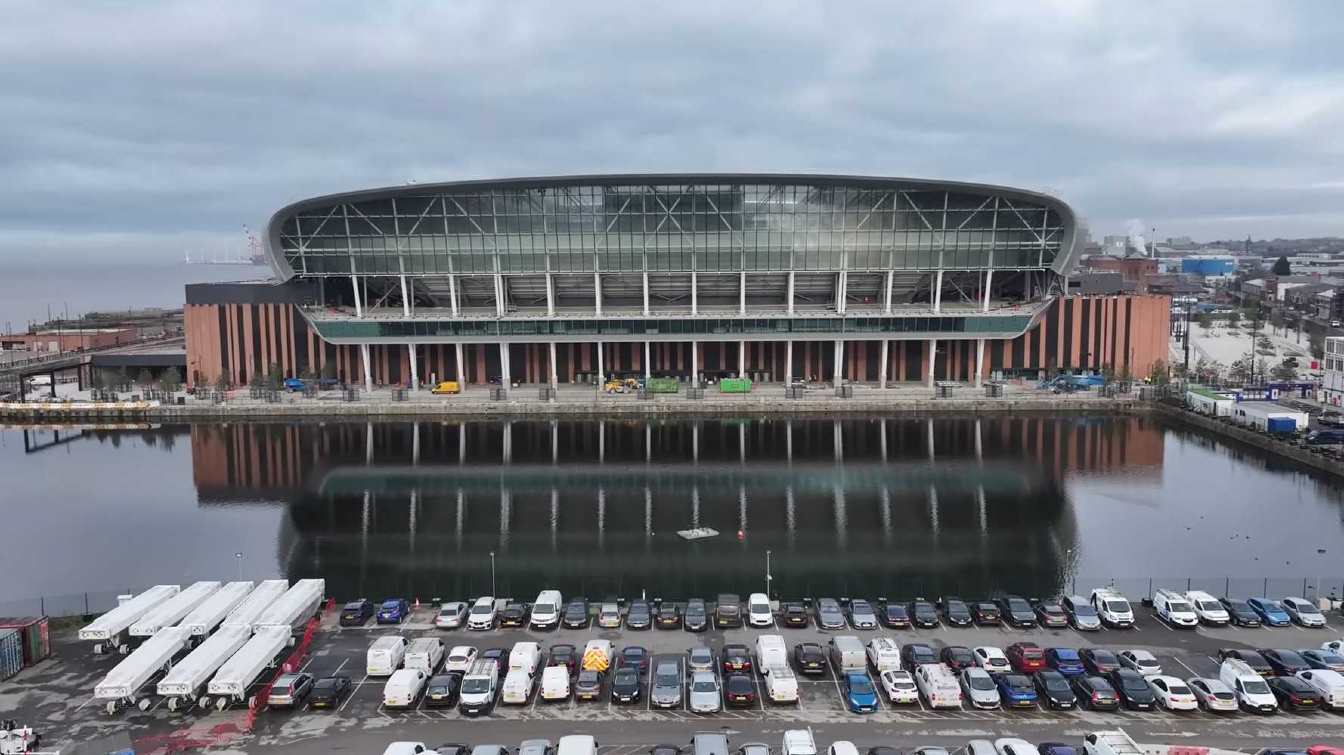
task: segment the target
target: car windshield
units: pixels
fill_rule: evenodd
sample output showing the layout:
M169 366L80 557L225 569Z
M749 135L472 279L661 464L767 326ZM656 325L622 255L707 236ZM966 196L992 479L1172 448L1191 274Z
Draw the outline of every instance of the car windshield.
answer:
M1182 601L1169 601L1168 604L1169 611L1174 612L1189 612L1192 610L1189 604Z
M638 673L631 669L624 669L618 671L614 678L614 684L636 684L638 681Z
M770 605L763 603L752 603L750 606L750 611L754 613L770 613Z
M1263 601L1261 605L1266 611L1283 612L1283 606L1276 601Z
M695 682L692 687L692 691L696 692L707 693L716 692L716 686L715 682L707 680L700 680Z
M1121 600L1111 599L1105 601L1106 608L1109 612L1118 614L1123 613L1129 613L1131 610L1130 606L1127 601Z
M1297 603L1296 606L1298 613L1306 615L1320 615L1320 611L1313 605L1309 603Z
M1269 694L1270 691L1268 686L1265 682L1258 680L1244 680L1240 683L1243 689L1247 694Z
M461 692L465 694L478 694L488 692L490 686L488 678L480 677L469 677L463 681Z
M597 683L598 679L598 674L593 671L589 671L585 670L579 674L577 682L582 685L588 685Z
M1018 598L1011 598L1007 600L1007 604L1010 610L1014 612L1030 612L1031 609L1029 604L1025 600Z
M1198 607L1202 610L1208 612L1213 612L1222 611L1223 607L1218 602L1211 600L1203 600L1198 602Z
M973 675L969 677L970 687L975 690L993 690L995 686L991 678L987 675Z
M1092 651L1092 658L1094 663L1105 665L1113 665L1117 663L1116 657L1111 651L1097 649Z
M1122 686L1129 692L1142 691L1147 690L1147 684L1143 679L1130 675L1125 675L1121 677Z
M1065 679L1061 677L1052 675L1047 675L1042 678L1046 689L1052 692L1061 692L1069 690L1068 685Z
M322 679L315 683L314 687L314 691L324 691L336 688L337 681L333 679Z
M489 615L493 610L493 605L482 604L474 606L471 610L471 615Z
M1074 614L1079 617L1094 618L1096 617L1096 612L1089 604L1083 603L1074 603Z
M852 691L861 694L867 694L873 691L871 683L868 677L864 676L851 677L850 686Z
M1177 684L1172 684L1168 692L1173 695L1191 695L1192 693L1188 686Z
M675 686L679 685L679 679L677 674L674 672L672 673L661 674L656 677L655 683L660 686Z

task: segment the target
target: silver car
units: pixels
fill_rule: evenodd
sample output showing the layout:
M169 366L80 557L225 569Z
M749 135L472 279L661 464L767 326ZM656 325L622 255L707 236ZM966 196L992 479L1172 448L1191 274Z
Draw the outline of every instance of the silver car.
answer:
M717 677L711 672L697 672L692 675L691 680L689 699L689 707L692 712L699 713L718 713L721 708L721 696L720 687Z
M715 666L715 656L713 650L707 647L701 646L696 646L688 649L687 654L687 663L689 672L693 673L702 671L709 672L713 671Z
M448 602L441 605L435 619L435 627L444 629L455 629L464 626L469 606L463 602Z
M852 623L855 629L876 629L878 625L878 621L877 616L871 604L867 600L855 599L850 602L850 615Z
M1219 679L1209 678L1191 677L1186 680L1200 706L1211 712L1237 712L1240 706L1234 692Z
M653 707L662 708L674 708L680 706L682 699L682 682L680 664L673 661L661 661L656 666L653 674L650 695L650 702Z
M842 629L846 627L845 615L837 601L831 598L822 598L817 601L816 608L816 614L818 626L823 629Z
M597 621L598 626L602 628L620 628L621 622L621 615L619 605L616 603L607 602L609 603L602 603L599 610Z
M965 698L970 701L973 707L977 709L998 709L1002 703L994 678L982 667L969 667L962 670L960 677L960 682Z

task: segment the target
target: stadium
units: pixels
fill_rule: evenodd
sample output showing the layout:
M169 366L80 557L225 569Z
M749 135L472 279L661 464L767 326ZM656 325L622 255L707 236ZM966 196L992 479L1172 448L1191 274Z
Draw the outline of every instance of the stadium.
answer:
M274 279L264 282L187 286L188 380L193 384L246 384L260 374L325 375L350 384L417 386L455 379L466 385L590 383L605 375L675 377L685 381L744 375L762 383L795 380L876 385L949 380L976 383L991 375L1036 378L1067 370L1142 375L1167 354L1168 298L1142 295L1070 295L1069 276L1081 248L1077 219L1068 204L1044 194L1009 187L904 178L759 174L649 174L504 179L409 185L316 197L281 208L268 222L264 248Z

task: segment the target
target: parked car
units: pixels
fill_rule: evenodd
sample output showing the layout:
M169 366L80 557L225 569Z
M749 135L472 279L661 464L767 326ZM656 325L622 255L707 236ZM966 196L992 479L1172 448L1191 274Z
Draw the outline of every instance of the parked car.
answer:
M1121 666L1137 671L1145 676L1156 676L1162 674L1162 669L1160 664L1151 652L1143 649L1127 649L1120 652L1118 656Z
M985 669L975 666L963 668L960 672L959 679L965 701L969 700L973 708L980 709L995 709L1001 706L1001 697L994 679Z
M1325 669L1315 669L1300 672L1295 676L1310 685L1321 695L1323 707L1336 711L1344 709L1344 675L1339 672Z
M682 627L682 619L680 607L678 603L665 601L658 604L655 613L655 625L661 629L677 629Z
M683 613L683 628L690 632L703 632L708 629L709 623L707 606L704 600L699 598L692 598L687 601Z
M979 626L999 626L1002 622L1001 613L998 606L992 602L988 601L978 601L971 604L970 608L974 622Z
M361 598L346 603L342 608L338 623L343 627L351 626L355 627L362 626L372 617L375 611L374 604L370 600Z
M794 660L799 672L806 674L825 674L827 666L827 657L825 649L817 643L803 642L794 647Z
M1004 707L1017 708L1036 708L1038 701L1038 693L1031 677L1017 673L1003 673L994 677Z
M270 708L283 708L287 709L299 707L311 692L314 685L314 679L312 675L305 673L287 673L280 676L272 685L267 704Z
M586 598L577 598L569 601L565 607L562 618L562 624L565 628L574 629L587 629L590 622L589 604Z
M917 686L910 672L900 669L890 669L881 673L880 678L883 689L887 696L888 700L894 704L910 704L917 703L919 699L919 694Z
M475 647L466 645L453 646L447 654L443 668L444 672L454 672L465 674L471 667L479 654Z
M499 628L522 628L527 626L529 617L529 609L527 605L520 602L508 602L500 614L499 623Z
M320 679L315 682L308 697L309 707L315 709L324 709L338 707L341 701L352 692L353 686L350 678L341 674Z
M1257 597L1247 599L1247 603L1256 613L1264 625L1275 627L1286 627L1292 623L1291 617L1278 601L1270 599Z
M1077 631L1097 631L1101 629L1101 621L1094 607L1084 597L1072 595L1061 599L1060 604L1068 616L1070 625Z
M1254 672L1262 676L1271 676L1274 672L1273 668L1263 655L1257 651L1232 648L1223 648L1218 651L1217 655L1220 662L1230 659L1238 660L1244 663Z
M807 608L802 602L785 602L781 608L781 622L785 627L796 628L804 628L809 626L811 622Z
M1073 709L1077 704L1077 699L1066 677L1056 671L1047 669L1035 672L1033 679L1039 696L1044 700L1048 708L1059 710Z
M1159 705L1169 711L1193 711L1199 707L1198 701L1193 691L1183 680L1173 676L1158 675L1147 677L1148 683L1154 694Z
M602 602L598 608L597 623L598 627L609 629L618 629L621 625L622 618L619 603L614 601Z
M687 667L690 673L701 671L714 671L716 664L716 658L713 650L704 646L695 646L687 649Z
M867 600L855 599L850 602L849 611L851 624L855 629L864 630L871 630L878 628L878 617L872 606Z
M873 686L870 678L866 672L848 672L843 674L840 681L842 696L848 709L854 713L871 713L878 711L877 693Z
M753 627L774 627L775 617L768 596L763 593L753 593L748 596L747 607L748 624Z
M1045 651L1033 642L1017 642L1008 646L1005 651L1009 661L1016 672L1026 674L1031 674L1046 668Z
M1291 676L1300 671L1308 670L1312 667L1309 662L1295 651L1284 649L1259 649L1259 653L1271 667L1273 674L1283 676Z
M1199 615L1184 594L1173 590L1159 589L1152 596L1154 611L1158 619L1175 628L1193 629L1199 625Z
M915 626L923 628L933 628L938 626L939 618L937 608L930 602L923 599L916 599L910 603L909 609L912 622Z
M1239 706L1234 691L1217 678L1192 677L1185 681L1196 698L1200 707L1209 712L1238 712Z
M1124 706L1131 710L1152 710L1156 703L1156 697L1149 686L1144 676L1131 668L1121 668L1112 672L1109 679Z
M1319 710L1323 708L1323 700L1319 691L1307 682L1295 676L1276 676L1266 681L1282 709L1298 712Z
M944 647L940 653L940 661L954 671L960 671L964 669L978 666L976 657L972 649L962 646L953 645Z
M1094 711L1117 711L1120 706L1120 699L1110 682L1102 676L1094 675L1081 675L1072 677L1070 684L1082 706Z
M652 625L652 612L650 604L646 601L637 599L630 602L625 617L625 625L628 630L648 630Z
M468 611L468 605L464 602L456 601L442 603L435 617L435 627L442 629L457 629L462 627L466 622Z
M611 702L621 704L629 704L639 701L642 695L643 686L638 668L626 666L617 669L612 677L611 690Z
M1010 662L1005 653L999 648L991 646L980 646L973 649L977 664L991 674L1009 673L1013 670Z
M714 615L714 625L719 628L739 628L743 627L743 621L740 597L736 594L723 593L717 597Z
M1301 597L1285 597L1280 602L1292 621L1300 626L1311 628L1325 627L1326 623L1325 617L1315 604Z
M1185 593L1186 598L1193 608L1200 622L1208 626L1222 626L1227 624L1231 621L1231 617L1225 606L1217 599L1208 593L1200 590L1190 590Z
M897 602L887 602L881 606L879 617L884 626L891 629L902 629L911 627L910 613L904 604Z
M1080 650L1079 655L1082 660L1086 670L1091 674L1105 676L1122 667L1118 658L1111 650L1093 647Z
M1231 624L1242 627L1261 627L1261 620L1259 615L1247 601L1239 599L1222 598L1218 601L1228 613Z
M751 651L747 646L740 644L725 644L720 653L720 664L724 673L737 672L750 672L753 668Z
M580 670L574 685L574 692L576 700L596 700L600 698L603 686L603 678L600 672L593 670Z
M928 663L937 663L938 659L936 653L929 645L921 643L909 643L901 648L902 665L904 669L913 672L917 666Z
M820 598L816 604L816 616L818 627L822 629L844 629L846 625L845 615L837 601L831 598Z
M650 698L650 706L658 708L675 708L681 706L683 684L680 663L673 661L660 661L654 669L651 681Z
M1067 628L1069 624L1069 616L1058 599L1047 599L1036 602L1034 606L1036 619L1040 626L1047 628Z
M1046 665L1067 677L1084 675L1087 670L1078 651L1072 648L1054 647L1046 650Z
M692 675L688 700L688 707L691 712L704 714L715 713L719 711L721 707L720 687L717 677L711 672L698 672Z
M1297 652L1313 669L1329 670L1339 672L1344 672L1344 657L1335 651L1320 649L1305 649Z
M463 675L456 673L442 673L431 677L427 682L423 705L428 708L441 707L454 707L458 703Z
M940 605L943 621L950 626L964 627L973 625L973 620L970 609L966 602L959 598L945 595L940 601Z
M620 650L615 663L616 668L632 668L641 674L648 669L650 662L650 655L647 649L641 646L633 645L627 645Z
M734 673L726 676L724 683L724 697L726 704L730 707L740 708L751 707L756 704L756 696L755 685L750 675L743 673Z
M578 669L580 660L576 645L565 643L551 645L548 655L547 667L556 666L562 666L566 668L569 674L573 675Z
M1002 616L1009 625L1019 628L1031 628L1037 625L1036 615L1029 602L1018 596L1006 596L997 600Z
M399 624L409 616L410 608L408 601L403 598L393 598L383 601L378 610L376 620L377 624Z

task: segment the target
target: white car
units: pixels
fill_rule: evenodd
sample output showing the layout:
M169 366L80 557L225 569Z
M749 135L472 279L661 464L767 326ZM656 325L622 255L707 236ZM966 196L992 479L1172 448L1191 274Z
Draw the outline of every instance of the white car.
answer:
M1317 690L1323 696L1324 708L1337 711L1344 708L1344 674L1332 670L1316 669L1299 671L1296 676Z
M1335 640L1323 643L1320 645L1320 649L1334 652L1338 654L1344 655L1344 640Z
M762 593L751 593L748 599L748 622L751 627L772 627L774 623L774 617L768 597Z
M1194 693L1184 681L1174 676L1155 675L1147 678L1148 685L1155 695L1160 706L1170 711L1192 711L1198 709L1199 703Z
M888 670L881 673L880 678L882 687L889 701L894 704L913 704L919 702L919 694L917 686L911 674L903 670Z
M794 729L784 731L782 746L782 755L817 755L816 745L810 729Z
M467 629L477 631L486 631L494 628L496 620L495 600L493 596L483 596L476 600L469 611L467 623Z
M1191 677L1185 681L1191 689L1200 705L1209 712L1236 712L1239 708L1236 696L1232 689L1218 679L1212 678Z
M1230 621L1230 615L1220 601L1207 592L1196 590L1185 592L1186 598L1192 606L1200 621L1206 625L1215 626L1227 625Z
M443 669L443 673L456 672L464 674L468 671L478 655L478 650L474 646L463 645L453 647L447 657Z
M1175 627L1184 628L1193 628L1199 625L1199 617L1191 603L1187 600L1183 594L1172 590L1160 589L1152 595L1152 602L1158 618Z
M466 620L468 609L466 602L455 601L442 604L435 618L435 627L443 629L454 629L461 628Z
M1004 652L1000 648L992 646L981 646L973 649L976 664L990 673L1011 673L1012 667Z
M994 741L994 747L999 755L1037 755L1038 751L1036 746L1025 740L1018 738L1001 738Z
M1118 658L1121 666L1132 669L1147 677L1158 676L1162 674L1162 669L1160 664L1151 652L1141 649L1128 649L1119 653Z
M1326 626L1326 620L1324 615L1312 602L1300 597L1286 597L1281 599L1281 603L1293 622L1304 627L1317 628Z

